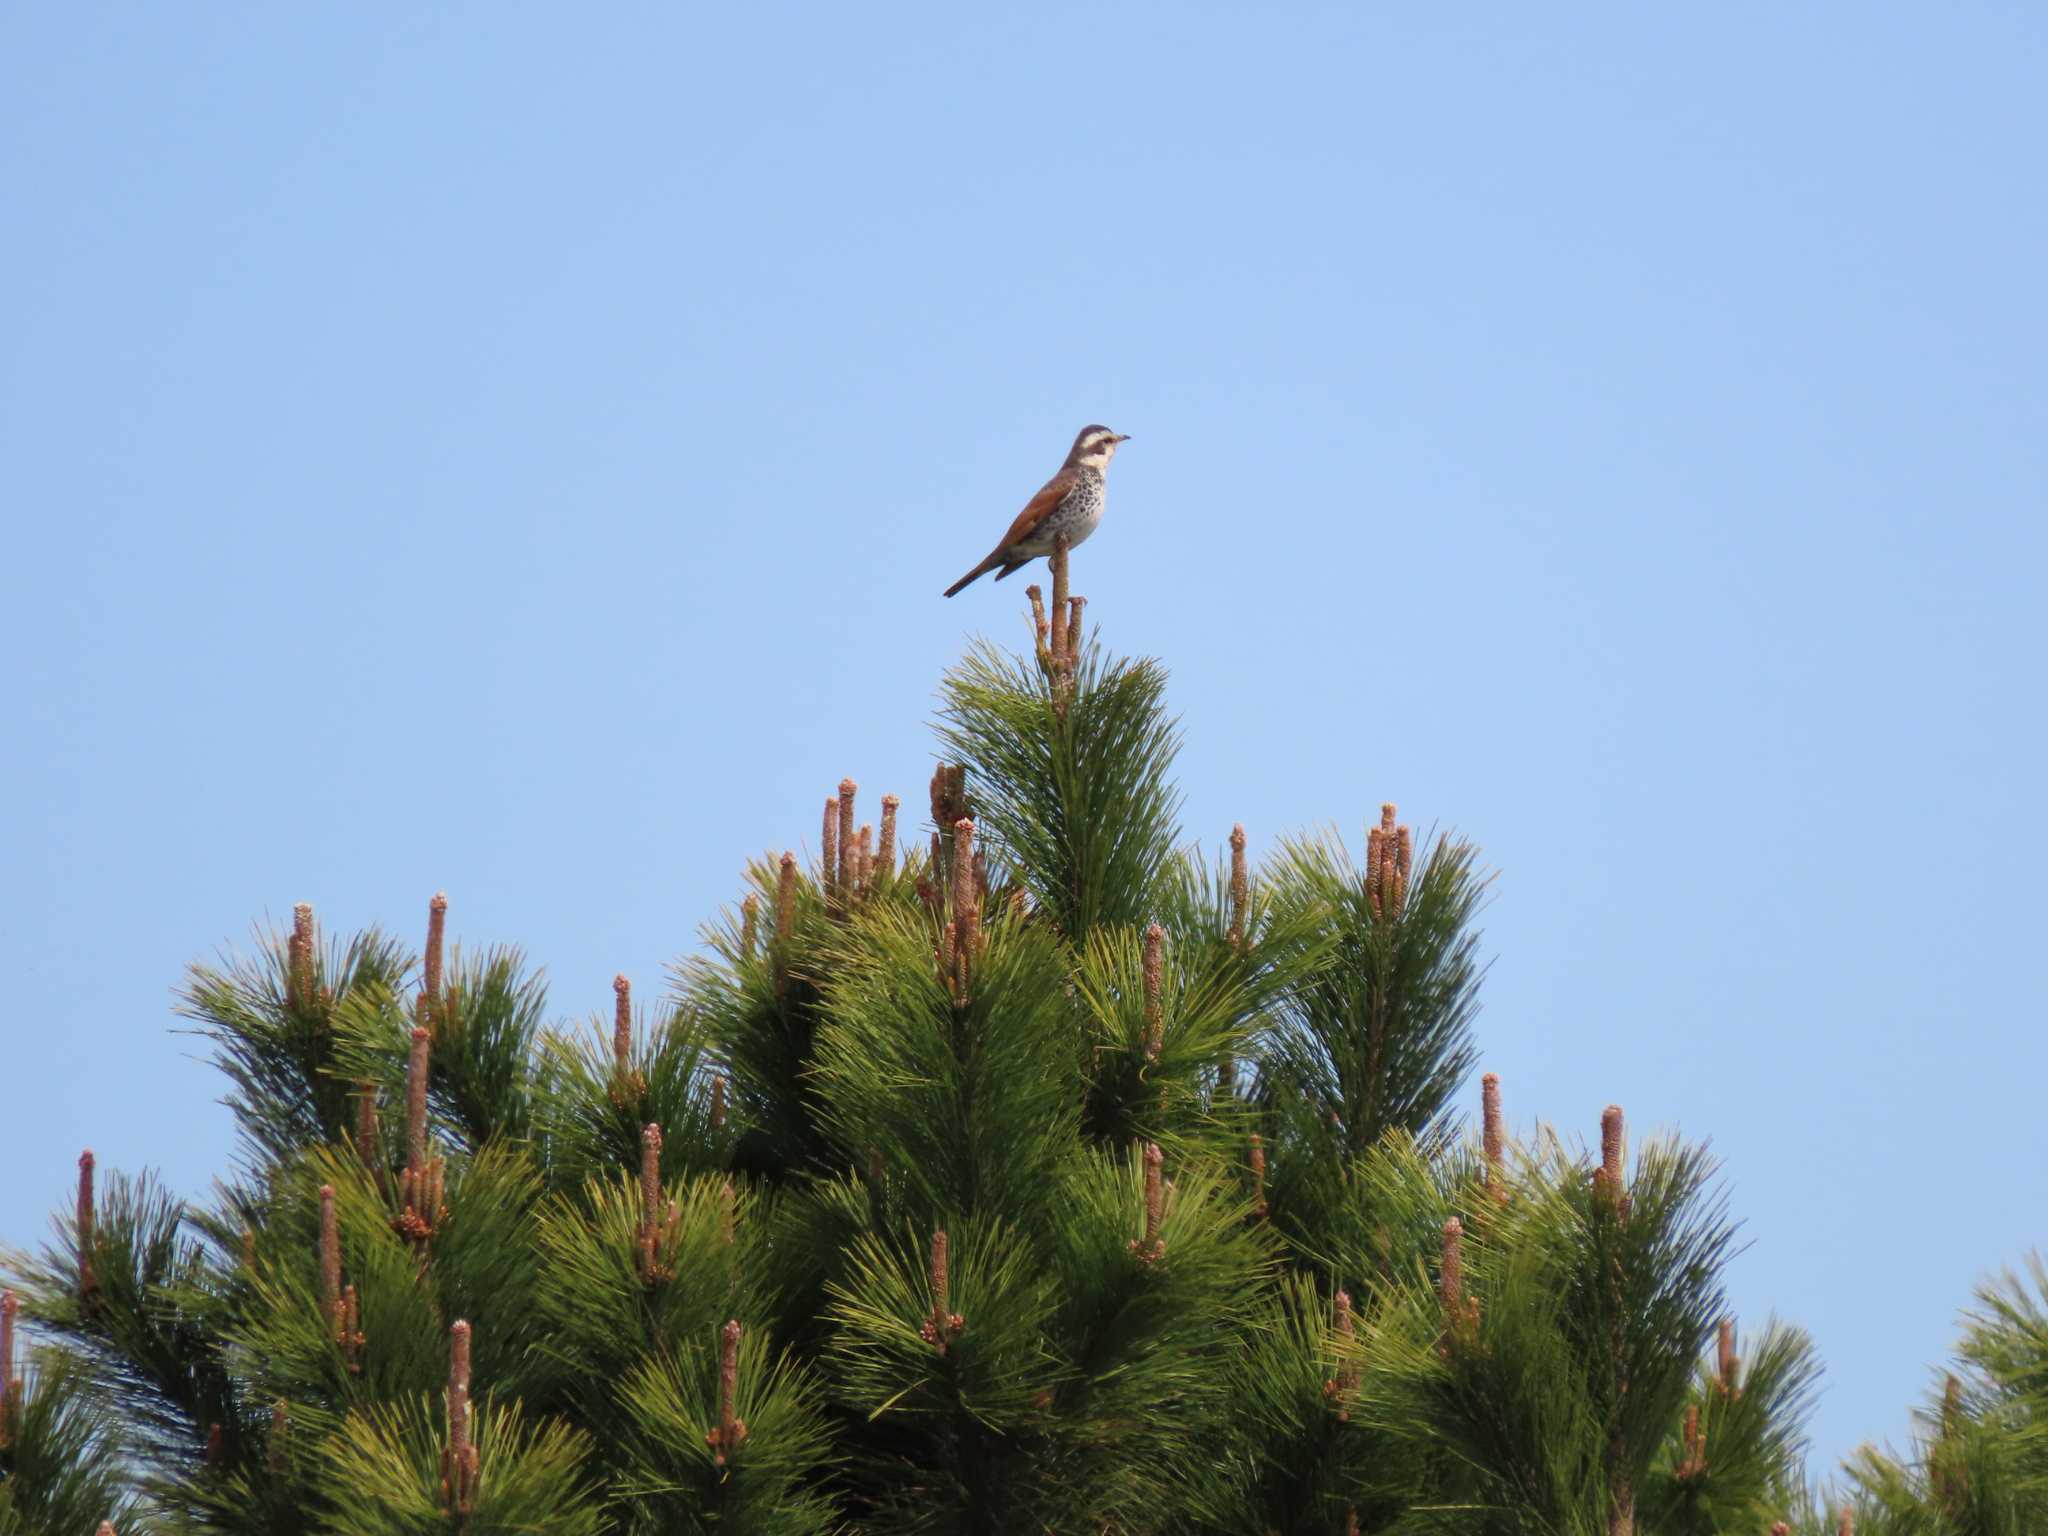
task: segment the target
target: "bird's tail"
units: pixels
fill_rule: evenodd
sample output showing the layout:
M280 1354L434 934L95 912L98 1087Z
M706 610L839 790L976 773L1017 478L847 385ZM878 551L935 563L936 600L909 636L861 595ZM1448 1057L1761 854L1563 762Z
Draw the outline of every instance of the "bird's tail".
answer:
M974 567L945 591L943 595L950 598L972 583L989 570L1002 563L998 555L993 554Z

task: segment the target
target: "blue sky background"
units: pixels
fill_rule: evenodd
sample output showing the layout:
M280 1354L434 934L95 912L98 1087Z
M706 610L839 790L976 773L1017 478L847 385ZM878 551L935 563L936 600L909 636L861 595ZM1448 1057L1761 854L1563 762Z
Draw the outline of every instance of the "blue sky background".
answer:
M1165 658L1186 725L1186 828L1212 844L1337 822L1355 839L1380 800L1475 838L1498 871L1479 1042L1516 1118L1594 1135L1601 1105L1714 1141L1750 1245L1730 1276L1744 1318L1775 1310L1813 1330L1829 1368L1816 1467L1868 1436L1898 1436L1977 1278L2043 1241L2041 907L2048 216L2048 13L2031 5L1650 8L1056 7L972 19L951 8L434 6L9 6L0 11L0 614L8 724L0 760L0 968L10 981L0 1108L0 1238L39 1237L83 1146L199 1193L230 1150L218 1080L168 1028L182 967L311 899L328 925L418 927L438 886L465 940L522 942L549 970L561 1016L606 1009L614 970L653 987L757 852L813 840L821 798L843 773L922 805L935 679L971 633L1020 636L1021 582L941 600L1091 419L1128 431L1104 527L1075 568L1112 645Z

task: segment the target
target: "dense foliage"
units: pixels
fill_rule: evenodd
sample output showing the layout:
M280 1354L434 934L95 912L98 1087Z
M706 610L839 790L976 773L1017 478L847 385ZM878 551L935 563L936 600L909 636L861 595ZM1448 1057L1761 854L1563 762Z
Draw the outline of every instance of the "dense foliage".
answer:
M1462 1133L1480 969L1472 924L1485 876L1464 842L1417 843L1388 806L1358 859L1333 835L1288 841L1255 873L1239 830L1214 862L1183 845L1171 772L1178 738L1157 664L1109 657L1056 614L1024 657L980 646L946 679L924 846L899 838L893 796L874 830L857 822L852 782L827 801L819 857L764 860L657 1008L638 1010L622 977L609 1030L551 1028L543 990L515 951L450 951L437 897L422 954L381 932L329 941L302 907L293 931L238 965L194 969L184 1003L228 1077L241 1158L204 1205L90 1166L50 1249L11 1256L0 1423L0 1536L91 1531L417 1533L1190 1532L1766 1532L1777 1519L1833 1529L1802 1492L1800 1425L1817 1367L1796 1329L1734 1330L1719 1285L1733 1229L1700 1148L1654 1139L1630 1154L1617 1109L1589 1159L1547 1133L1514 1146L1487 1078L1476 1139ZM1870 1455L1853 1470L1865 1530L2006 1532L2042 1527L2048 1287L2040 1270L1986 1292L1963 1369L1910 1462Z

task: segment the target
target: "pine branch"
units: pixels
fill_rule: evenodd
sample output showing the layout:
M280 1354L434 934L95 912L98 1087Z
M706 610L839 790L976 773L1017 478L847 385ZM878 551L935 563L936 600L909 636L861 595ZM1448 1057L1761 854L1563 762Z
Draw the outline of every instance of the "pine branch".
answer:
M823 959L828 977L811 1078L841 1166L859 1167L877 1150L912 1210L935 1222L944 1215L1018 1212L1042 1207L1044 1186L1072 1153L1078 1095L1077 1032L1064 989L1066 962L1055 934L1004 915L974 932L987 942L973 964L972 996L964 1002L935 968L924 915L901 905L863 917Z
M1478 936L1470 925L1485 886L1469 844L1438 840L1409 879L1391 854L1361 875L1340 843L1331 839L1287 842L1271 881L1277 927L1311 934L1324 959L1285 995L1267 1053L1264 1099L1269 1108L1306 1102L1329 1127L1335 1155L1357 1156L1394 1128L1424 1138L1441 1132L1446 1108L1474 1062L1471 1032L1481 971L1476 955ZM1375 831L1374 848L1401 845Z
M339 1136L350 1123L354 1108L351 1081L339 1069L335 1016L360 995L392 995L406 984L413 966L402 945L373 929L357 935L339 949L321 947L309 908L302 908L289 939L260 934L257 955L225 959L219 966L194 965L180 996L180 1013L198 1023L197 1033L215 1043L215 1061L233 1084L227 1100L244 1138L244 1159L258 1169Z
M92 1530L105 1518L135 1530L136 1500L127 1488L132 1449L125 1435L121 1400L106 1396L80 1362L60 1349L36 1350L33 1361L21 1359L0 1442L0 1532L22 1536Z
M1155 904L1155 891L1177 841L1178 796L1169 779L1179 742L1178 725L1164 710L1164 670L1152 661L1108 661L1093 644L1081 652L1059 686L1029 660L983 645L974 649L943 681L939 736L948 756L965 764L975 789L977 825L994 850L990 861L1014 871L1036 907L1077 943L1098 925L1143 924Z
M186 1209L146 1174L101 1176L92 1198L82 1177L77 1216L57 1223L58 1244L33 1257L8 1251L0 1260L15 1282L22 1314L65 1340L97 1390L120 1405L133 1449L159 1467L178 1466L205 1444L208 1426L237 1419L235 1388L222 1360L220 1339L202 1299L216 1287L206 1251L186 1230Z

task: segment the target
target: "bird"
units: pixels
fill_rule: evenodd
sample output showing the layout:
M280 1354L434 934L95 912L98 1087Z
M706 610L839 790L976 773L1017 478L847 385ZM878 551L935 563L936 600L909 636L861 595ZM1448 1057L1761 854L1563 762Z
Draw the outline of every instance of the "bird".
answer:
M1104 473L1118 446L1130 437L1095 423L1081 429L1062 467L1028 502L990 554L943 593L948 599L992 569L999 581L1033 559L1053 553L1056 538L1064 534L1070 548L1084 541L1101 521L1105 502Z

